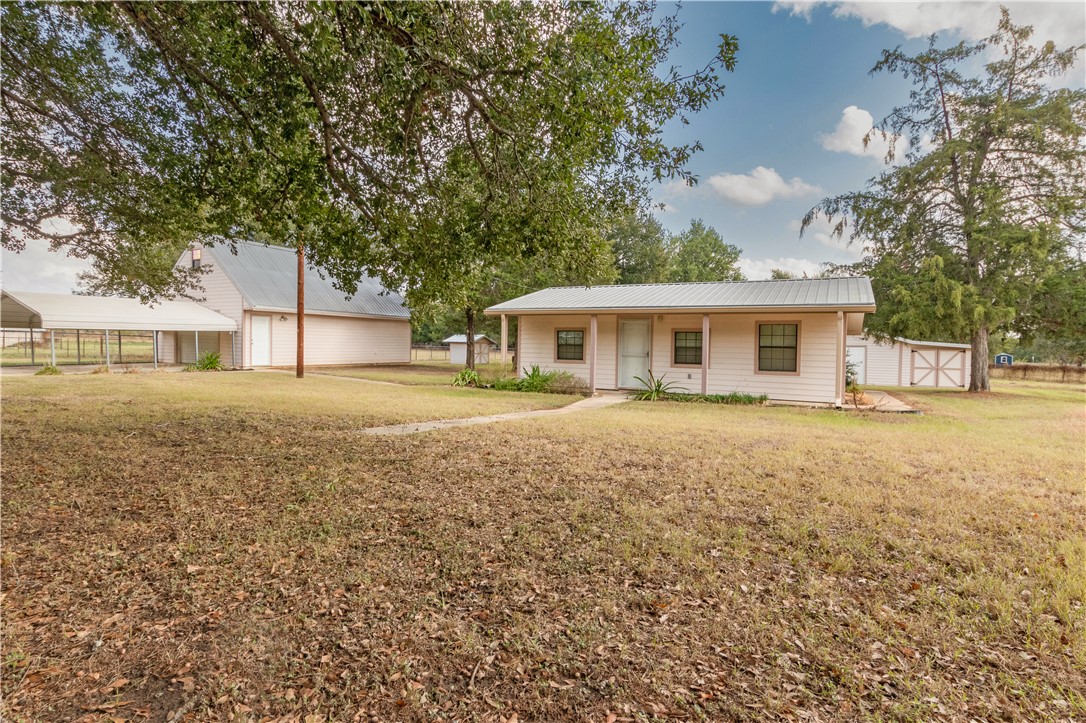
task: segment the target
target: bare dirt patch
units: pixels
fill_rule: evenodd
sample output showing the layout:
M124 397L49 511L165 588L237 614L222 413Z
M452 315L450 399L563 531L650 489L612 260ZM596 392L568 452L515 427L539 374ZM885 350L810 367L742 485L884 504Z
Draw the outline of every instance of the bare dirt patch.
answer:
M996 408L966 395L913 394L933 411L922 417L841 414L834 411L630 403L581 415L392 438L359 437L357 416L393 418L433 401L423 390L360 385L353 405L290 398L290 379L267 374L262 394L200 393L178 384L148 401L126 390L126 377L104 377L83 388L66 379L5 381L3 392L4 714L8 720L160 720L180 710L191 721L313 715L335 720L510 720L705 719L1069 720L1086 714L1082 601L1086 590L1081 459L1083 408L1075 390L1019 389ZM344 381L315 379L311 388L338 396Z

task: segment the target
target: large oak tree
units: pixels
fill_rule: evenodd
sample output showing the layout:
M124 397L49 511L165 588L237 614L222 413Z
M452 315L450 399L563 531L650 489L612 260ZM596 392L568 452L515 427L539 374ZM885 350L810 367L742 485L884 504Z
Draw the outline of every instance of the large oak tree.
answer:
M646 182L689 175L685 165L698 146L665 144L660 130L668 120L684 120L723 93L719 72L733 67L738 44L724 35L717 55L690 72L667 65L679 24L647 3L214 3L120 2L106 4L4 3L3 8L3 245L16 251L32 237L91 259L106 285L146 297L181 291L190 279L148 270L193 240L248 238L290 245L303 241L310 259L329 270L345 290L367 271L419 304L456 299L463 274L489 259L584 252L586 226L644 201ZM48 222L59 217L72 225L59 232Z

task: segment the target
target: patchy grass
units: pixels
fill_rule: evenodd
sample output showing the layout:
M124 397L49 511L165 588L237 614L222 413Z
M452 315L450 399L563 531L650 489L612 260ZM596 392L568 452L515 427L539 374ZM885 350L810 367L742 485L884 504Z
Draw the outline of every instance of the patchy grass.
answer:
M913 392L907 400L927 409L926 416L634 402L588 413L401 437L361 438L356 427L447 399L472 405L476 391L406 389L315 377L300 387L289 376L216 375L223 385L207 392L157 376L4 380L4 713L6 720L163 717L180 709L203 721L309 713L337 720L570 720L669 717L700 719L1067 720L1085 715L1083 392L1066 386L1004 384L991 395Z
M453 365L446 361L424 361L398 365L376 365L333 367L320 368L317 373L416 386L450 386L456 374L465 367L461 365ZM499 363L477 365L477 370L487 383L497 376L515 377L511 367L504 367Z

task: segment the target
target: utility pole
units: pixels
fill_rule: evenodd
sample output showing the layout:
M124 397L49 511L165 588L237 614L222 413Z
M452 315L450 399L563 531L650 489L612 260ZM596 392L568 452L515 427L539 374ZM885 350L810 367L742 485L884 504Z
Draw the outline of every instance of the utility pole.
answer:
M296 377L300 379L304 378L304 276L305 266L304 241L300 231L297 249L297 338L296 365Z

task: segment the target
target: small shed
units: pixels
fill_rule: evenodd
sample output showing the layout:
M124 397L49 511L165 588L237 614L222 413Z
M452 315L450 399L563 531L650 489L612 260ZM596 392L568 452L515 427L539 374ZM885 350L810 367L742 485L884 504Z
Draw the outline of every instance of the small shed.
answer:
M953 388L965 388L970 384L971 358L971 348L970 344L914 340L899 337L883 343L864 336L848 336L846 350L848 362L855 368L857 380L860 384L879 386Z
M467 363L467 334L450 336L442 342L450 346L450 364L463 365ZM498 348L497 343L484 334L477 334L475 338L475 364L488 364L490 352Z
M1007 353L1001 353L994 356L994 362L997 367L1008 367L1013 365L1014 356Z

